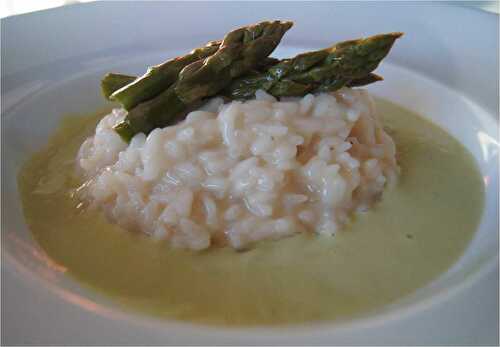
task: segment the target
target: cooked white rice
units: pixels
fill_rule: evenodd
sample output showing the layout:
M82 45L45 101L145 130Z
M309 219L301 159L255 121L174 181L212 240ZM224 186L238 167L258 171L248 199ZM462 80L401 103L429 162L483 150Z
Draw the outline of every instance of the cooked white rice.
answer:
M105 212L109 219L128 230L139 230L159 239L168 239L172 246L200 250L215 244L226 243L239 250L261 239L277 239L303 232L333 235L341 228L352 212L366 210L374 203L387 185L396 181L398 171L393 140L384 131L376 115L373 102L365 90L345 88L335 93L312 95L278 101L262 91L257 92L255 101L223 103L221 99L215 98L199 110L192 112L178 125L154 130L147 136L138 133L127 146L111 128L125 117L124 109L115 109L100 121L94 136L83 142L78 155L79 168L87 180L82 189L85 199Z

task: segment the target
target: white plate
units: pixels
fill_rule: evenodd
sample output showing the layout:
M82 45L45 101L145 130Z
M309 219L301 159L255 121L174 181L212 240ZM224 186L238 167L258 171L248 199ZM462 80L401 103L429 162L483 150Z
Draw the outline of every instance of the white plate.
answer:
M9 18L2 21L2 340L6 344L238 344L498 344L498 118L498 45L498 16L469 9L439 5L407 3L130 3L107 2L78 5ZM476 236L463 257L451 270L429 285L377 315L343 324L327 324L293 327L246 329L229 329L183 324L123 313L97 294L88 292L59 272L32 240L22 216L16 181L17 170L29 154L44 144L63 114L70 112L90 112L104 105L98 86L100 76L108 70L140 74L146 65L151 65L215 38L234 27L259 21L266 18L292 19L296 25L286 36L276 55L287 56L303 50L324 47L336 41L390 31L406 32L379 71L386 81L368 87L371 91L427 116L447 129L464 143L475 156L487 187L485 212Z

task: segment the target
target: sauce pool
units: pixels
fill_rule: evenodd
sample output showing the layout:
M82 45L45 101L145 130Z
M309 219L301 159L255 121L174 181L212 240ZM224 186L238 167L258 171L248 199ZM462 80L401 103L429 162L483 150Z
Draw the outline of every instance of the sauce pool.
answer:
M26 219L35 239L51 258L68 269L68 273L85 285L109 296L125 309L177 320L220 325L270 325L344 319L362 315L388 304L427 284L444 272L458 260L472 238L481 216L484 198L484 187L472 155L456 140L434 124L407 110L383 100L377 100L377 109L397 146L401 177L396 187L385 191L381 200L368 212L354 216L351 223L333 237L306 234L276 241L260 242L248 251L238 252L230 248L213 248L198 253L170 248L165 242L155 241L141 234L127 232L110 223L97 211L82 209L71 193L80 183L74 175L76 153L83 140L93 132L100 115L67 118L45 148L30 159L21 170L18 179Z

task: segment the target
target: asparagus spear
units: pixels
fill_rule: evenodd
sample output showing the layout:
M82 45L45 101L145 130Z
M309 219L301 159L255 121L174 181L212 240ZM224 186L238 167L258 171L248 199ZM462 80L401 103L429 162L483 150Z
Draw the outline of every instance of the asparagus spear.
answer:
M111 94L110 99L121 103L125 109L130 110L141 102L151 99L167 88L176 81L179 73L184 67L196 61L207 57L215 53L218 49L220 45L220 41L211 41L206 46L195 49L185 56L175 58L167 61L159 65L151 67L144 75L115 91Z
M370 37L363 39L342 42L326 49L304 53L290 59L286 59L273 66L263 73L252 76L247 76L234 80L224 92L224 94L234 99L247 99L253 97L256 90L262 89L277 97L284 96L294 96L303 95L308 92L325 91L334 91L346 85L352 85L357 86L375 82L379 80L378 76L370 74L379 64L383 58L387 55L396 39L400 37L403 33L390 33Z
M106 99L110 100L110 95L119 89L133 82L138 77L129 75L112 73L107 73L101 81L101 88L102 92Z
M352 80L346 84L349 87L355 87L362 86L384 80L382 79L384 78L374 73L370 73L364 77L357 79Z
M136 133L142 132L147 133L156 127L165 126L196 101L216 94L225 87L235 78L253 69L271 53L279 43L285 32L292 26L291 22L273 21L275 22L263 22L256 25L237 29L227 34L216 53L207 58L192 63L184 68L179 74L177 82L154 98L142 103L130 110L123 122L115 126L115 130L125 141L129 141Z
M130 75L115 73L107 73L101 81L101 88L102 92L106 99L110 100L110 95L134 81L140 77ZM254 75L266 70L280 61L276 58L268 57L261 62L263 63L259 63L259 67L255 70L251 71Z
M208 96L214 95L229 84L231 80L257 67L260 61L272 53L286 31L292 26L292 22L275 22L264 22L251 27L240 28L228 34L217 52L204 60L193 63L181 71L175 90L181 100L186 104Z
M138 77L134 76L114 73L109 73L101 80L101 87L104 96L108 98L113 92L134 81ZM298 86L294 89L292 85L286 83L290 81L283 81L277 88L281 86L284 90L283 92L275 94L282 94L282 96L301 96L308 92L312 91L310 85L295 84ZM384 80L383 78L373 73L371 73L362 78L353 80L347 83L347 87L355 87L362 86ZM270 57L265 63L264 67L268 68L273 65L280 61ZM251 72L254 76L261 73L257 70ZM324 87L323 91L328 91L328 89ZM319 87L316 91L321 91ZM246 76L248 77L252 76L251 74ZM328 85L327 81L324 85Z

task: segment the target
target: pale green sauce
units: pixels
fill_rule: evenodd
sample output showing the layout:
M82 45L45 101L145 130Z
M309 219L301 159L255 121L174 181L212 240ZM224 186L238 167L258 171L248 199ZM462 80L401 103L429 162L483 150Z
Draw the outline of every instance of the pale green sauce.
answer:
M402 174L397 187L384 193L382 200L368 213L355 217L352 224L332 237L309 234L278 241L262 242L247 252L237 252L229 248L217 248L197 253L170 249L164 242L156 242L144 236L124 231L106 221L100 214L75 208L78 202L70 197L70 190L78 185L72 174L76 152L85 137L91 133L98 119L96 115L66 119L47 147L28 161L18 177L24 205L24 213L35 238L51 258L68 269L68 273L86 284L108 295L125 308L170 318L201 323L232 325L264 325L342 319L365 314L404 296L429 282L447 270L461 255L473 236L481 215L484 197L482 180L471 155L462 145L441 129L420 117L388 102L378 101L378 111L396 142Z

